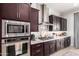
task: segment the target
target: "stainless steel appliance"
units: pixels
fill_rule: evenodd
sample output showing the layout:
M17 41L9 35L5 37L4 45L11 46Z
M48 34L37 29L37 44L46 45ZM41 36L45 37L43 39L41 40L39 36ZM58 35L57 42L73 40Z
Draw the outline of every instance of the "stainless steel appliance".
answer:
M17 56L22 55L29 56L30 54L30 37L20 37L18 38L12 38L2 39L2 56Z
M2 49L1 48L2 52L2 56L11 56L24 55L25 54L26 55L30 55L30 22L26 22L18 21L8 20L2 19L2 43L1 41L2 45L1 43L2 47L1 45Z
M22 36L26 36L30 35L30 23L28 22L17 21L7 20L3 19L2 22L2 37L9 37Z

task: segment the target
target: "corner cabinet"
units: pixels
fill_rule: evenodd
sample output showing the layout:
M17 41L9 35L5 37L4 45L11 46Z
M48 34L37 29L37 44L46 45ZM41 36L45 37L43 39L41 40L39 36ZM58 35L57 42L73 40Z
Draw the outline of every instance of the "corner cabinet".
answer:
M35 9L36 8L31 8L30 18L31 24L31 31L33 32L37 32L38 30L38 15L39 17L38 13L39 15L39 10Z
M30 21L30 4L25 3L27 4L23 3L2 3L1 5L0 3L1 7L0 6L1 10L2 14L1 12L1 18L3 19L16 20L26 21Z
M49 23L54 24L53 26L49 25L49 31L67 31L67 19L59 17L54 15L50 15L49 18Z

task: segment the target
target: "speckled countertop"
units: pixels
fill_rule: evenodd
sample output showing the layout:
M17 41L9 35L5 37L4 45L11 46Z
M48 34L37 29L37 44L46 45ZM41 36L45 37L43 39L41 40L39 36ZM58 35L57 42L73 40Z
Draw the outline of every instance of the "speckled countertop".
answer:
M54 40L58 40L63 39L67 37L70 37L68 36L58 36L58 37L51 39L45 40L35 39L35 41L32 41L31 39L31 45L34 44L45 42Z

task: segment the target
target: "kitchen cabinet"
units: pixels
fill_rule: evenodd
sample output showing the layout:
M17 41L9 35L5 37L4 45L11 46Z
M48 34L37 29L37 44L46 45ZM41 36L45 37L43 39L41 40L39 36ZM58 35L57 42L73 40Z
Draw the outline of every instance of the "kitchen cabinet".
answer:
M49 42L44 42L44 56L46 56L50 55L49 48Z
M60 50L61 48L61 43L60 39L58 40L56 40L56 51Z
M18 20L30 21L30 5L29 4L25 4L21 3L22 4L18 4Z
M31 23L31 31L33 32L37 32L38 30L38 16L39 10L32 8L31 9L31 15L30 19Z
M53 24L53 26L50 26L49 24L49 31L66 31L67 29L67 20L64 18L59 17L54 15L50 15L49 18L49 23ZM51 30L52 27L53 30Z
M15 19L16 21L17 17L17 4L15 3L2 3L1 5L0 3L1 7L1 18L4 19Z
M67 37L65 38L54 40L48 41L40 43L34 44L31 45L31 54L30 52L31 56L48 56L54 53L55 52L67 47L70 46L71 37Z
M49 44L49 54L51 54L55 52L55 47L56 43L54 39L53 41L50 41Z
M61 18L60 23L60 30L63 31L67 31L67 20L65 18Z
M16 20L29 21L30 21L30 4L18 3L5 3L1 4L1 13L2 11L1 15L2 13L1 18L3 19L7 19Z
M56 17L56 31L60 31L60 22L61 18L60 17Z
M69 45L70 47L70 42L71 40L70 39L72 38L68 37L64 39L64 48L68 47Z
M62 22L63 24L63 31L67 31L67 20L63 18Z
M43 43L37 43L39 44L35 44L31 45L31 56L43 56Z

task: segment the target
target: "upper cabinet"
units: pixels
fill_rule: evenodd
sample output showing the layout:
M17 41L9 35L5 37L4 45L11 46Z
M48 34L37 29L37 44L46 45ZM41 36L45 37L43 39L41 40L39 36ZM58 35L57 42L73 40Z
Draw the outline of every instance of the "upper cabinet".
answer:
M38 31L38 16L39 10L32 8L31 9L31 14L30 12L31 18L30 16L31 24L31 31L34 32Z
M1 15L2 17L0 18L7 19L17 19L17 4L14 4L10 3L12 4L8 3L3 3L5 4L1 4Z
M52 23L53 25L54 26L49 25L49 31L63 31L67 31L67 19L56 16L52 15L50 15L49 18L49 23ZM52 29L53 30L51 30L51 29Z
M1 8L2 12L1 10L2 14L2 18L5 19L10 19L19 20L30 21L29 17L30 19L30 4L28 4L20 3L22 4L18 3L19 4L15 3L3 3L5 4L1 4Z
M18 4L18 16L19 20L21 20L30 21L29 16L30 18L30 5L28 4Z

